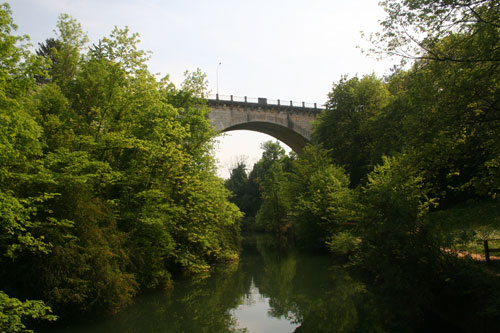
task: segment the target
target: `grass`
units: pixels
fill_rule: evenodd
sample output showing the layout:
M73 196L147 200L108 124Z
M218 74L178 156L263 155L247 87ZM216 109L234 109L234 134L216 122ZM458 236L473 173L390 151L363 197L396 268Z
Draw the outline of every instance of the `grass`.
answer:
M442 246L453 251L462 252L478 255L484 255L484 249L482 240L489 240L489 247L493 249L500 248L500 201L484 201L482 202L473 202L446 210L434 212L429 215L429 220L432 225L433 231L437 233L441 238ZM491 255L499 255L497 253Z

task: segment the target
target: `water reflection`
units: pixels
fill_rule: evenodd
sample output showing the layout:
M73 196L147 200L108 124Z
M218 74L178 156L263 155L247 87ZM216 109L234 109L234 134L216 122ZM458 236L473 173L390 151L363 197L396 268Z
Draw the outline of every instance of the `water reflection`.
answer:
M232 311L232 315L237 321L237 327L240 329L245 329L249 332L293 332L298 325L295 321L290 321L288 316L277 316L270 311L270 299L262 295L259 290L252 281L249 292L245 296L242 304Z
M297 332L343 332L376 331L382 326L378 319L384 317L362 283L353 280L343 268L334 265L329 257L273 247L273 241L265 237L258 237L256 241L258 254L251 257L257 263L248 263L249 258L243 261L243 270L254 277L256 286L262 295L270 299L269 303L270 307L269 314L275 317L283 317L298 325Z
M150 293L139 297L131 307L114 317L102 322L89 325L67 327L59 332L294 332L337 332L376 331L381 326L377 319L382 317L362 284L353 280L342 268L333 266L328 257L299 253L293 250L276 247L270 239L261 236L246 240L240 263L218 267L211 275L200 276L179 282L172 291Z

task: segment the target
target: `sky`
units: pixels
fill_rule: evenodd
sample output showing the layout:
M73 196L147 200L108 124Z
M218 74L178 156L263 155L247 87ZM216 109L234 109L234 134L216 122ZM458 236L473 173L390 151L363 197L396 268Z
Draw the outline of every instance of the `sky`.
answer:
M152 52L149 68L151 72L169 76L176 85L181 84L185 70L193 71L199 68L208 75L210 92L225 95L257 97L324 104L333 84L344 75L387 74L391 64L390 60L379 61L362 53L359 47L366 48L369 44L361 35L361 31L368 33L380 31L379 21L384 18L384 11L378 4L378 0L164 0L9 0L14 20L18 27L17 33L29 35L34 46L50 37L55 37L54 31L58 16L62 13L67 13L79 21L93 43L110 34L114 26L122 28L126 26L141 36L141 48ZM261 156L261 143L274 138L256 132L244 131L234 131L220 137L215 154L219 162L219 175L224 178L229 176L229 170L237 161L244 160L250 168Z

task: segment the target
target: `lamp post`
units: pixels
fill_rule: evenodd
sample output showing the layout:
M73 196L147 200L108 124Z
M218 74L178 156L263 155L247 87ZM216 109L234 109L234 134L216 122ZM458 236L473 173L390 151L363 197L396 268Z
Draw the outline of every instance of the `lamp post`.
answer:
M218 80L218 74L219 68L221 64L221 62L219 62L217 66L216 73L216 81L217 89L216 98L218 101L219 97L219 93Z

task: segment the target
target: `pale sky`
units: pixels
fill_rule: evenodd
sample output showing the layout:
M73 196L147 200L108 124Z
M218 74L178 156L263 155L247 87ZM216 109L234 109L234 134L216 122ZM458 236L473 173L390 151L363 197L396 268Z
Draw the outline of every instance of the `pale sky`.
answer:
M216 92L216 78L217 64L221 62L218 72L219 94L275 99L324 103L333 83L339 80L342 75L387 74L391 61L380 62L361 53L357 46L367 46L360 33L381 31L378 23L385 15L376 0L188 0L10 0L14 21L18 26L17 34L28 34L35 46L47 38L55 36L54 31L59 14L68 13L79 21L93 44L110 33L114 26L125 27L140 34L142 48L153 52L149 65L153 73L169 74L175 84L182 82L184 71L200 69L207 74L212 93ZM235 131L222 137L216 155L220 162L219 176L227 177L229 166L242 156L246 156L250 168L261 156L260 144L273 138L260 133L245 131Z

